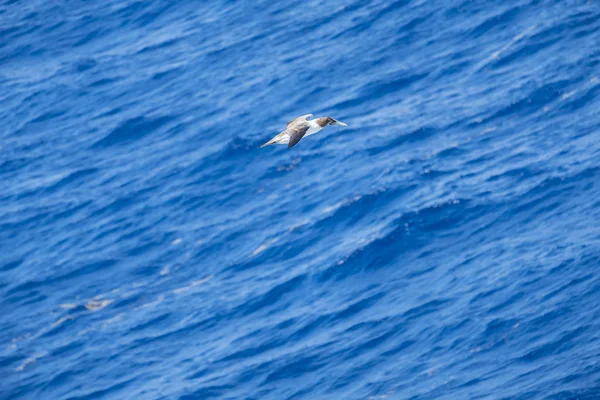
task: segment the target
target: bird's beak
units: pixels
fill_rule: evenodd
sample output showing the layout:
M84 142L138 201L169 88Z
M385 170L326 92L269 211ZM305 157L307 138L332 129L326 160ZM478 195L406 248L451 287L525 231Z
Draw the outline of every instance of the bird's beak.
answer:
M348 125L340 121L335 120L334 124L337 125L343 126L345 127Z

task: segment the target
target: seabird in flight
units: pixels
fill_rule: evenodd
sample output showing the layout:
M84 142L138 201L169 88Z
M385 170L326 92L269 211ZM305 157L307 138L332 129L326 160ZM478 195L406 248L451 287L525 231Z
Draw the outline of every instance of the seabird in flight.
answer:
M346 124L330 117L322 117L311 120L307 120L313 116L312 114L307 114L291 120L287 125L287 128L272 139L259 147L263 147L274 144L287 144L289 149L294 146L305 136L309 136L318 132L326 126L333 125L347 126Z

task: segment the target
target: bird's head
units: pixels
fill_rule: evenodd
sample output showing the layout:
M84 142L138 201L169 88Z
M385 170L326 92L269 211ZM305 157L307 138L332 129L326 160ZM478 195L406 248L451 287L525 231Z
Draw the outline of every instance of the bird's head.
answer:
M326 125L333 125L346 126L348 125L331 117L326 117Z

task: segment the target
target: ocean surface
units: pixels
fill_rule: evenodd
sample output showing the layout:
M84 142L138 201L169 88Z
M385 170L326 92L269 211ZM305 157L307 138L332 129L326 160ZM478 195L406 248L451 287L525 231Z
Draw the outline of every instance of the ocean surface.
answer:
M433 1L120 1L30 1L1 1L0 14L0 399L109 399L600 399L600 4L597 0ZM349 127L329 127L288 150L286 146L258 147L283 129L290 119L306 113L337 118Z

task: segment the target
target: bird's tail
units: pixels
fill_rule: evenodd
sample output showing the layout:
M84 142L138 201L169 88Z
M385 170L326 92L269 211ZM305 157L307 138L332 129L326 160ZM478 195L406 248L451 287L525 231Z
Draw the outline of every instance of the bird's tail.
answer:
M267 142L260 146L260 148L267 147L265 146L271 145L276 143L275 139L271 139L271 140Z

